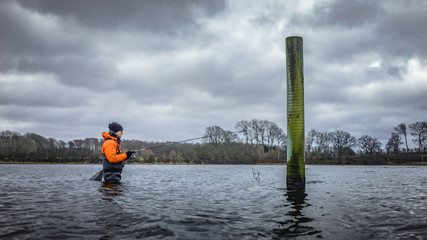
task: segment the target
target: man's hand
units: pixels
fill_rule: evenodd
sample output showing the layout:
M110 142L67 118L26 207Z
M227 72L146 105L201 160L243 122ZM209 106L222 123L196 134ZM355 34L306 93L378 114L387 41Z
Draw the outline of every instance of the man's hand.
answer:
M130 158L131 158L132 154L137 153L134 151L127 151L126 153L127 157L126 160Z

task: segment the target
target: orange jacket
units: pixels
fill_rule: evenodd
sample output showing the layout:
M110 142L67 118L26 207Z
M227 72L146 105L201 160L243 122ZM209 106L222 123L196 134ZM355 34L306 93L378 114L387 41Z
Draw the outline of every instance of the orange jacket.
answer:
M112 136L108 133L103 131L102 136L105 141L102 146L102 152L110 163L117 163L125 160L127 157L126 153L123 153L121 146L118 144L118 140L117 138Z

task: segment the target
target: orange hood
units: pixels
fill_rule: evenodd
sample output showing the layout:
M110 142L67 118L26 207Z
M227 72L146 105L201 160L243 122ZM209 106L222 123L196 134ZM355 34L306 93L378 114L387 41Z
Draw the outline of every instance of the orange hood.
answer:
M102 132L102 138L103 136L104 140L111 139L117 142L118 142L118 138L112 136L108 133L106 132Z

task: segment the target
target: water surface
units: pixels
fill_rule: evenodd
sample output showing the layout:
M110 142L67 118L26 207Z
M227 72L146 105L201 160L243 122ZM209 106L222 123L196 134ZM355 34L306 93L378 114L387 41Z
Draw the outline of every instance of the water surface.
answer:
M427 239L427 167L401 166L306 166L307 188L305 192L286 192L286 166L208 165L187 166L173 165L128 165L124 168L121 185L109 185L87 180L101 169L101 165L0 165L0 238L5 239L210 239L370 239Z

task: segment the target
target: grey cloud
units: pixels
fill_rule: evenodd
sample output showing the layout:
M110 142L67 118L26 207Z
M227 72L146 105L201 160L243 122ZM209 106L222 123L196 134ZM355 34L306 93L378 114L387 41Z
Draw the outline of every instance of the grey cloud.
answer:
M86 105L88 98L84 97L89 93L85 90L74 88L67 88L58 84L54 80L44 79L42 75L36 80L17 81L17 79L12 80L8 80L9 82L5 82L0 89L0 106L10 106L13 112L16 106L35 107L51 107L55 108L58 107L67 108ZM17 76L17 78L26 78Z
M292 24L305 26L311 28L319 28L332 30L329 42L330 46L326 46L324 54L328 59L342 61L350 61L356 55L368 54L372 52L378 52L383 57L383 61L388 61L398 58L405 60L415 57L423 59L427 58L427 46L425 42L427 35L427 3L418 1L410 1L403 3L392 9L387 8L387 4L399 3L399 1L374 1L351 0L347 1L336 1L316 4L312 13L305 15L296 15L291 18ZM400 66L390 66L389 70L391 74L400 76ZM365 29L354 35L348 34L349 31L355 31L358 29Z
M306 24L321 27L326 27L337 26L343 28L350 28L368 24L375 20L380 13L382 13L382 9L380 6L380 1L349 0L337 0L339 1L327 2L320 2L315 5L310 15L296 15L291 18L291 23L296 24Z
M427 37L427 2L425 6L415 10L417 13L413 11L402 11L400 12L387 14L379 23L376 30L382 43L378 45L386 57L399 56L405 59L416 57L423 59L427 59L427 46L424 41Z
M36 107L66 107L64 108L79 106L83 105L87 103L86 98L79 97L79 95L75 95L68 93L61 92L57 92L53 89L49 90L42 89L34 90L29 89L19 90L19 89L12 92L8 92L0 91L1 94L0 99L0 105L7 105L13 107L11 108L21 105L21 106Z
M223 1L156 1L126 1L126 3L114 1L74 1L70 2L46 1L19 1L20 5L13 1L5 1L0 3L0 39L1 43L0 70L4 72L37 73L47 73L54 74L60 82L68 86L88 88L95 91L123 87L118 83L125 80L116 69L116 54L124 54L128 51L152 53L169 52L187 47L189 43L207 46L213 39L209 36L179 33L186 26L194 26L196 17L201 17L197 14L210 16L225 8ZM60 31L44 32L42 27L20 16L21 12L29 12L42 15L46 19L56 20ZM167 34L180 34L171 39ZM98 43L102 43L104 50L99 49ZM107 50L112 47L112 51Z
M3 71L12 73L17 72L21 74L33 74L42 73L54 75L58 81L64 85L89 89L96 91L102 91L108 88L117 87L117 85L114 81L117 74L115 66L110 60L106 59L98 58L98 56L84 55L77 55L73 56L65 56L61 57L55 56L28 58L7 59L10 61L2 61L2 65Z
M154 32L173 33L183 29L187 25L195 25L194 20L197 14L201 14L211 16L225 8L225 1L214 1L206 0L202 1L188 0L172 1L174 0L160 0L150 1L128 0L123 1L107 0L96 0L88 1L84 0L70 1L42 0L24 1L19 2L24 6L35 10L45 14L50 14L59 15L72 18L82 24L92 28L99 28L109 30L146 30Z
M62 31L57 33L56 29L51 29L47 31L43 27L34 22L26 16L22 16L19 14L24 14L16 3L9 1L2 1L0 4L0 39L1 43L0 48L2 56L11 56L16 58L23 57L29 58L33 57L48 56L53 54L58 55L65 54L71 52L76 54L84 52L91 48L84 47L86 43L76 36L79 32L72 32L72 29L67 30L65 26L60 26ZM62 36L65 32L67 36ZM50 17L46 16L47 20Z
M226 58L217 57L214 51L198 58L196 62L180 62L176 59L166 59L159 65L149 70L151 78L147 76L132 76L132 79L126 78L129 85L125 87L129 92L138 97L139 101L146 103L153 103L158 102L163 103L172 102L183 97L189 91L195 91L218 98L233 99L235 104L255 104L260 102L273 104L278 97L281 97L276 94L281 92L276 90L285 83L285 68L280 65L268 66L269 71L265 71L265 67L260 67L260 59L247 57L249 54L236 49L234 53ZM255 65L260 68L250 67ZM168 68L172 63L173 67Z
M100 117L103 112L103 109L97 110L79 107L71 108L56 107L36 106L18 106L8 107L0 106L0 114L2 117L2 130L9 129L15 129L22 133L31 132L40 134L46 137L53 137L59 140L66 140L79 139L87 137L97 137L101 138L101 131L106 129L102 127L108 123L108 120Z
M425 43L427 36L427 3L418 1L405 1L405 3L398 1L334 1L326 3L319 3L315 5L312 12L301 15L296 15L291 18L291 23L307 31L309 35L307 51L310 55L315 56L317 61L326 62L331 62L335 64L350 64L363 61L364 56L374 55L381 64L380 71L373 72L368 70L363 74L359 72L358 81L386 80L391 77L397 79L402 78L407 71L407 64L409 60L414 58L419 59L421 63L427 64L427 47ZM312 29L318 29L313 34ZM371 63L363 63L368 65Z
M118 87L116 82L117 74L115 64L109 59L103 59L96 56L73 56L75 57L70 57L59 60L50 60L43 63L39 68L55 74L60 82L65 85L84 88L94 91L102 91L106 89L114 88Z
M1 53L0 58L0 71L7 73L18 73L22 74L39 73L47 73L54 74L65 83L71 85L85 83L91 83L86 78L82 79L84 76L99 75L95 72L105 72L112 68L108 66L101 71L99 66L107 64L100 64L99 59L95 65L93 59L96 55L93 49L92 41L76 36L83 33L62 29L64 23L55 21L56 19L50 19L56 23L47 28L29 20L28 16L20 16L23 11L17 4L11 1L4 1L0 3L0 49ZM44 20L49 19L47 15ZM38 16L32 17L39 18Z
M318 24L323 25L336 25L346 27L353 27L368 24L374 20L381 13L381 9L379 5L379 1L350 0L348 1L336 1L329 5L320 3L315 7L314 12L313 20L318 22Z

